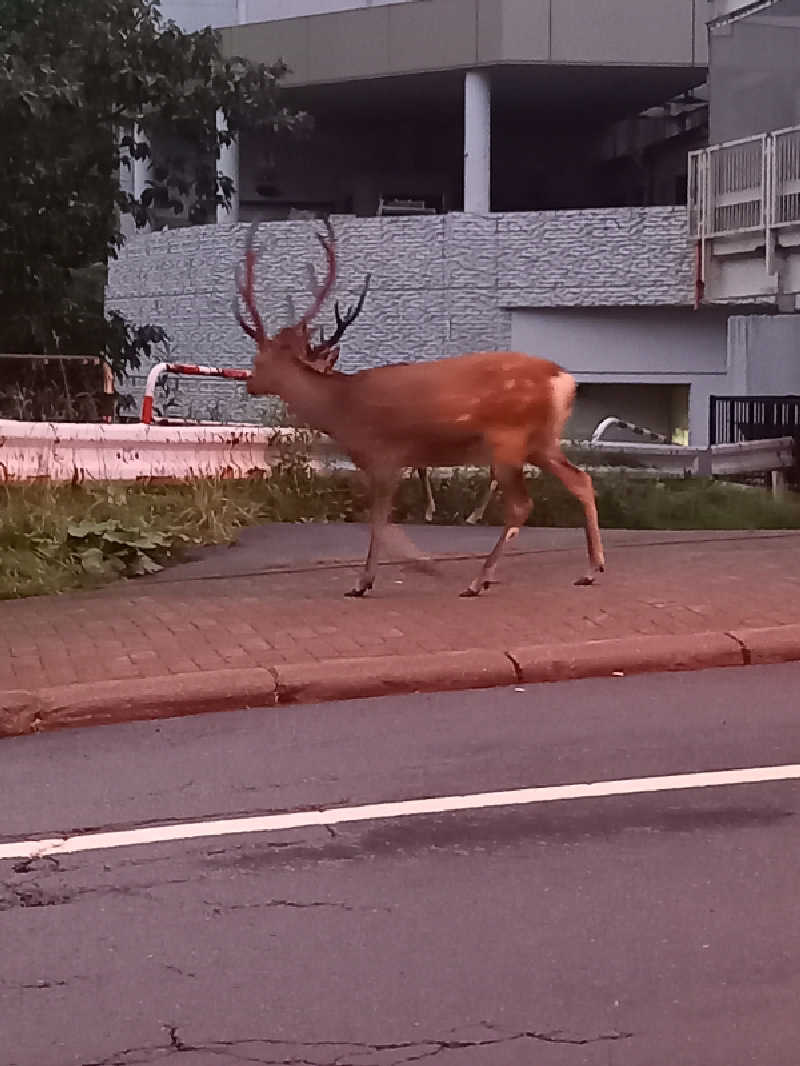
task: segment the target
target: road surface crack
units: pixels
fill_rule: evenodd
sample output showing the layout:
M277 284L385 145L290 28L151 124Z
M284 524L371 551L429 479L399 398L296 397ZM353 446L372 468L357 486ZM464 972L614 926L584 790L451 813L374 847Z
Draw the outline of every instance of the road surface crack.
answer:
M312 909L317 908L342 910L347 912L366 911L373 913L379 910L390 911L389 907L379 908L364 906L355 906L337 901L303 901L277 898L250 903L232 904L215 903L209 900L203 900L204 904L212 908L212 912L217 915L227 912L255 909L274 908Z
M74 897L71 893L48 891L35 884L18 887L5 884L0 887L0 911L54 906L71 902Z
M59 861L56 857L46 855L44 856L37 856L22 860L12 866L13 871L20 874L34 872L42 863L47 863L51 871L56 871L60 870L60 865Z
M296 1041L267 1037L255 1037L215 1041L205 1044L193 1044L181 1038L177 1025L164 1026L170 1043L128 1049L104 1059L85 1062L80 1066L143 1066L156 1060L163 1061L187 1052L203 1053L264 1066L380 1066L398 1066L402 1066L432 1058L447 1051L471 1050L523 1042L557 1044L580 1047L600 1043L631 1039L634 1033L614 1030L586 1036L571 1034L563 1030L525 1030L505 1032L491 1023L480 1023L485 1035L459 1039L454 1033L443 1037L394 1042L320 1041ZM397 1057L387 1059L387 1054L397 1053Z
M16 909L38 908L62 905L75 902L85 896L109 896L113 895L154 899L145 888L134 886L119 886L107 885L84 887L71 890L46 888L33 881L23 885L13 885L6 883L0 883L0 912Z

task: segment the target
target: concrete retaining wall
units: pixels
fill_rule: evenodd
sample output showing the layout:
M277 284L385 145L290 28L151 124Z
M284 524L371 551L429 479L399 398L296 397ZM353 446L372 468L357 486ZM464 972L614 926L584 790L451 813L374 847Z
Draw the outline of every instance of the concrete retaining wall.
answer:
M638 307L688 306L692 295L692 261L686 237L686 210L680 206L486 215L453 214L418 218L335 218L340 266L337 296L344 303L356 295L367 272L372 273L372 286L362 315L348 333L339 366L351 370L393 361L419 361L475 350L507 348L511 343L511 311L520 308ZM149 322L166 328L172 340L172 360L244 367L252 361L253 345L235 323L231 311L234 271L242 251L247 226L212 225L164 231L132 238L110 268L106 303L138 323ZM265 249L259 267L259 302L271 330L285 323L285 298L290 293L300 307L307 296L306 263L320 254L309 221L266 223L259 231ZM242 385L188 380L179 385L180 406L173 411L187 417L259 422L264 416L264 401L249 400ZM130 382L136 397L141 396L147 367ZM329 328L333 313L328 306L319 320Z

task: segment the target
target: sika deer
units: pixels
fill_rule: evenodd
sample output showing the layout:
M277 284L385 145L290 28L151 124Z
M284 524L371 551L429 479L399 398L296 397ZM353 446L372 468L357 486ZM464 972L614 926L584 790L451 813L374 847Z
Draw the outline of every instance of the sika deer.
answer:
M354 322L361 312L369 287L371 275L367 274L356 304L349 306L343 318L337 301L335 302L334 313L337 328L327 339L321 326L319 343L308 345L303 361L313 370L322 373L329 373L334 367L340 355L339 343L348 327ZM426 500L425 522L431 522L436 511L436 507L429 467L419 467L415 471L423 486ZM481 521L498 486L493 473L490 469L490 482L483 496L475 508L465 519L466 524L476 524ZM290 316L295 317L291 300L289 300ZM409 365L400 362L392 365Z
M343 318L337 301L335 302L334 313L337 328L327 339L321 326L319 343L313 345L309 343L303 360L311 369L321 373L328 373L333 370L340 353L339 343L348 327L353 323L362 310L372 275L367 274L356 304L349 306ZM431 522L436 511L436 507L430 474L428 467L418 467L416 472L423 486L426 499L425 522ZM481 520L497 487L493 472L490 472L490 483L486 492L480 502L465 520L467 524L475 524ZM405 363L395 363L392 365L408 365ZM290 300L289 305L291 311L293 306Z
M522 475L526 461L554 474L583 505L590 569L575 583L589 585L604 568L604 557L591 478L567 460L560 447L561 434L574 402L574 378L552 362L516 352L479 352L423 363L381 366L347 375L333 370L321 374L308 367L309 327L334 285L336 273L335 234L326 219L326 233L316 235L326 255L327 273L321 286L312 280L312 304L299 320L270 337L266 333L254 298L255 251L253 245L255 226L250 229L243 268L237 275L237 318L257 347L248 393L278 395L305 423L332 436L369 480L371 496L371 538L366 561L354 588L347 595L362 597L374 584L379 554L389 541L391 501L403 469L468 464L491 466L503 494L505 526L495 546L462 595L475 596L494 583L496 567L506 544L517 534L533 508Z

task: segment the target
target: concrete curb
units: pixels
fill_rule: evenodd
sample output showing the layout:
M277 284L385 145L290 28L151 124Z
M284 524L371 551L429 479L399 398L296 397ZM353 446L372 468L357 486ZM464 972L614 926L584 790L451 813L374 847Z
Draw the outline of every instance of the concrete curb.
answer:
M745 664L742 646L731 634L706 632L688 635L636 636L571 644L539 645L512 649L509 654L518 666L520 679L525 682L550 682L562 680L645 672L694 670L713 667L738 666Z
M276 704L276 684L272 670L255 668L239 670L234 669L159 676L146 679L117 680L56 686L27 692L15 691L0 695L0 737L4 737L69 727L107 724L172 717L260 706L270 706Z
M510 650L474 649L405 656L368 657L281 665L267 668L233 669L59 686L30 691L14 690L0 694L0 738L64 728L191 715L210 712L416 692L449 691L660 671L686 671L717 667L800 661L800 623L769 628L656 636L634 636L576 643L521 646Z

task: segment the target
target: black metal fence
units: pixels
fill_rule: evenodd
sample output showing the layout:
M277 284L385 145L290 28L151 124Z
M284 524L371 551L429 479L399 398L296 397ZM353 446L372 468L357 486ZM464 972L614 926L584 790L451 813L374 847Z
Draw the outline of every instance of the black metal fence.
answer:
M800 395L773 396L711 396L710 398L709 429L709 441L711 445L732 443L789 436L800 438Z

